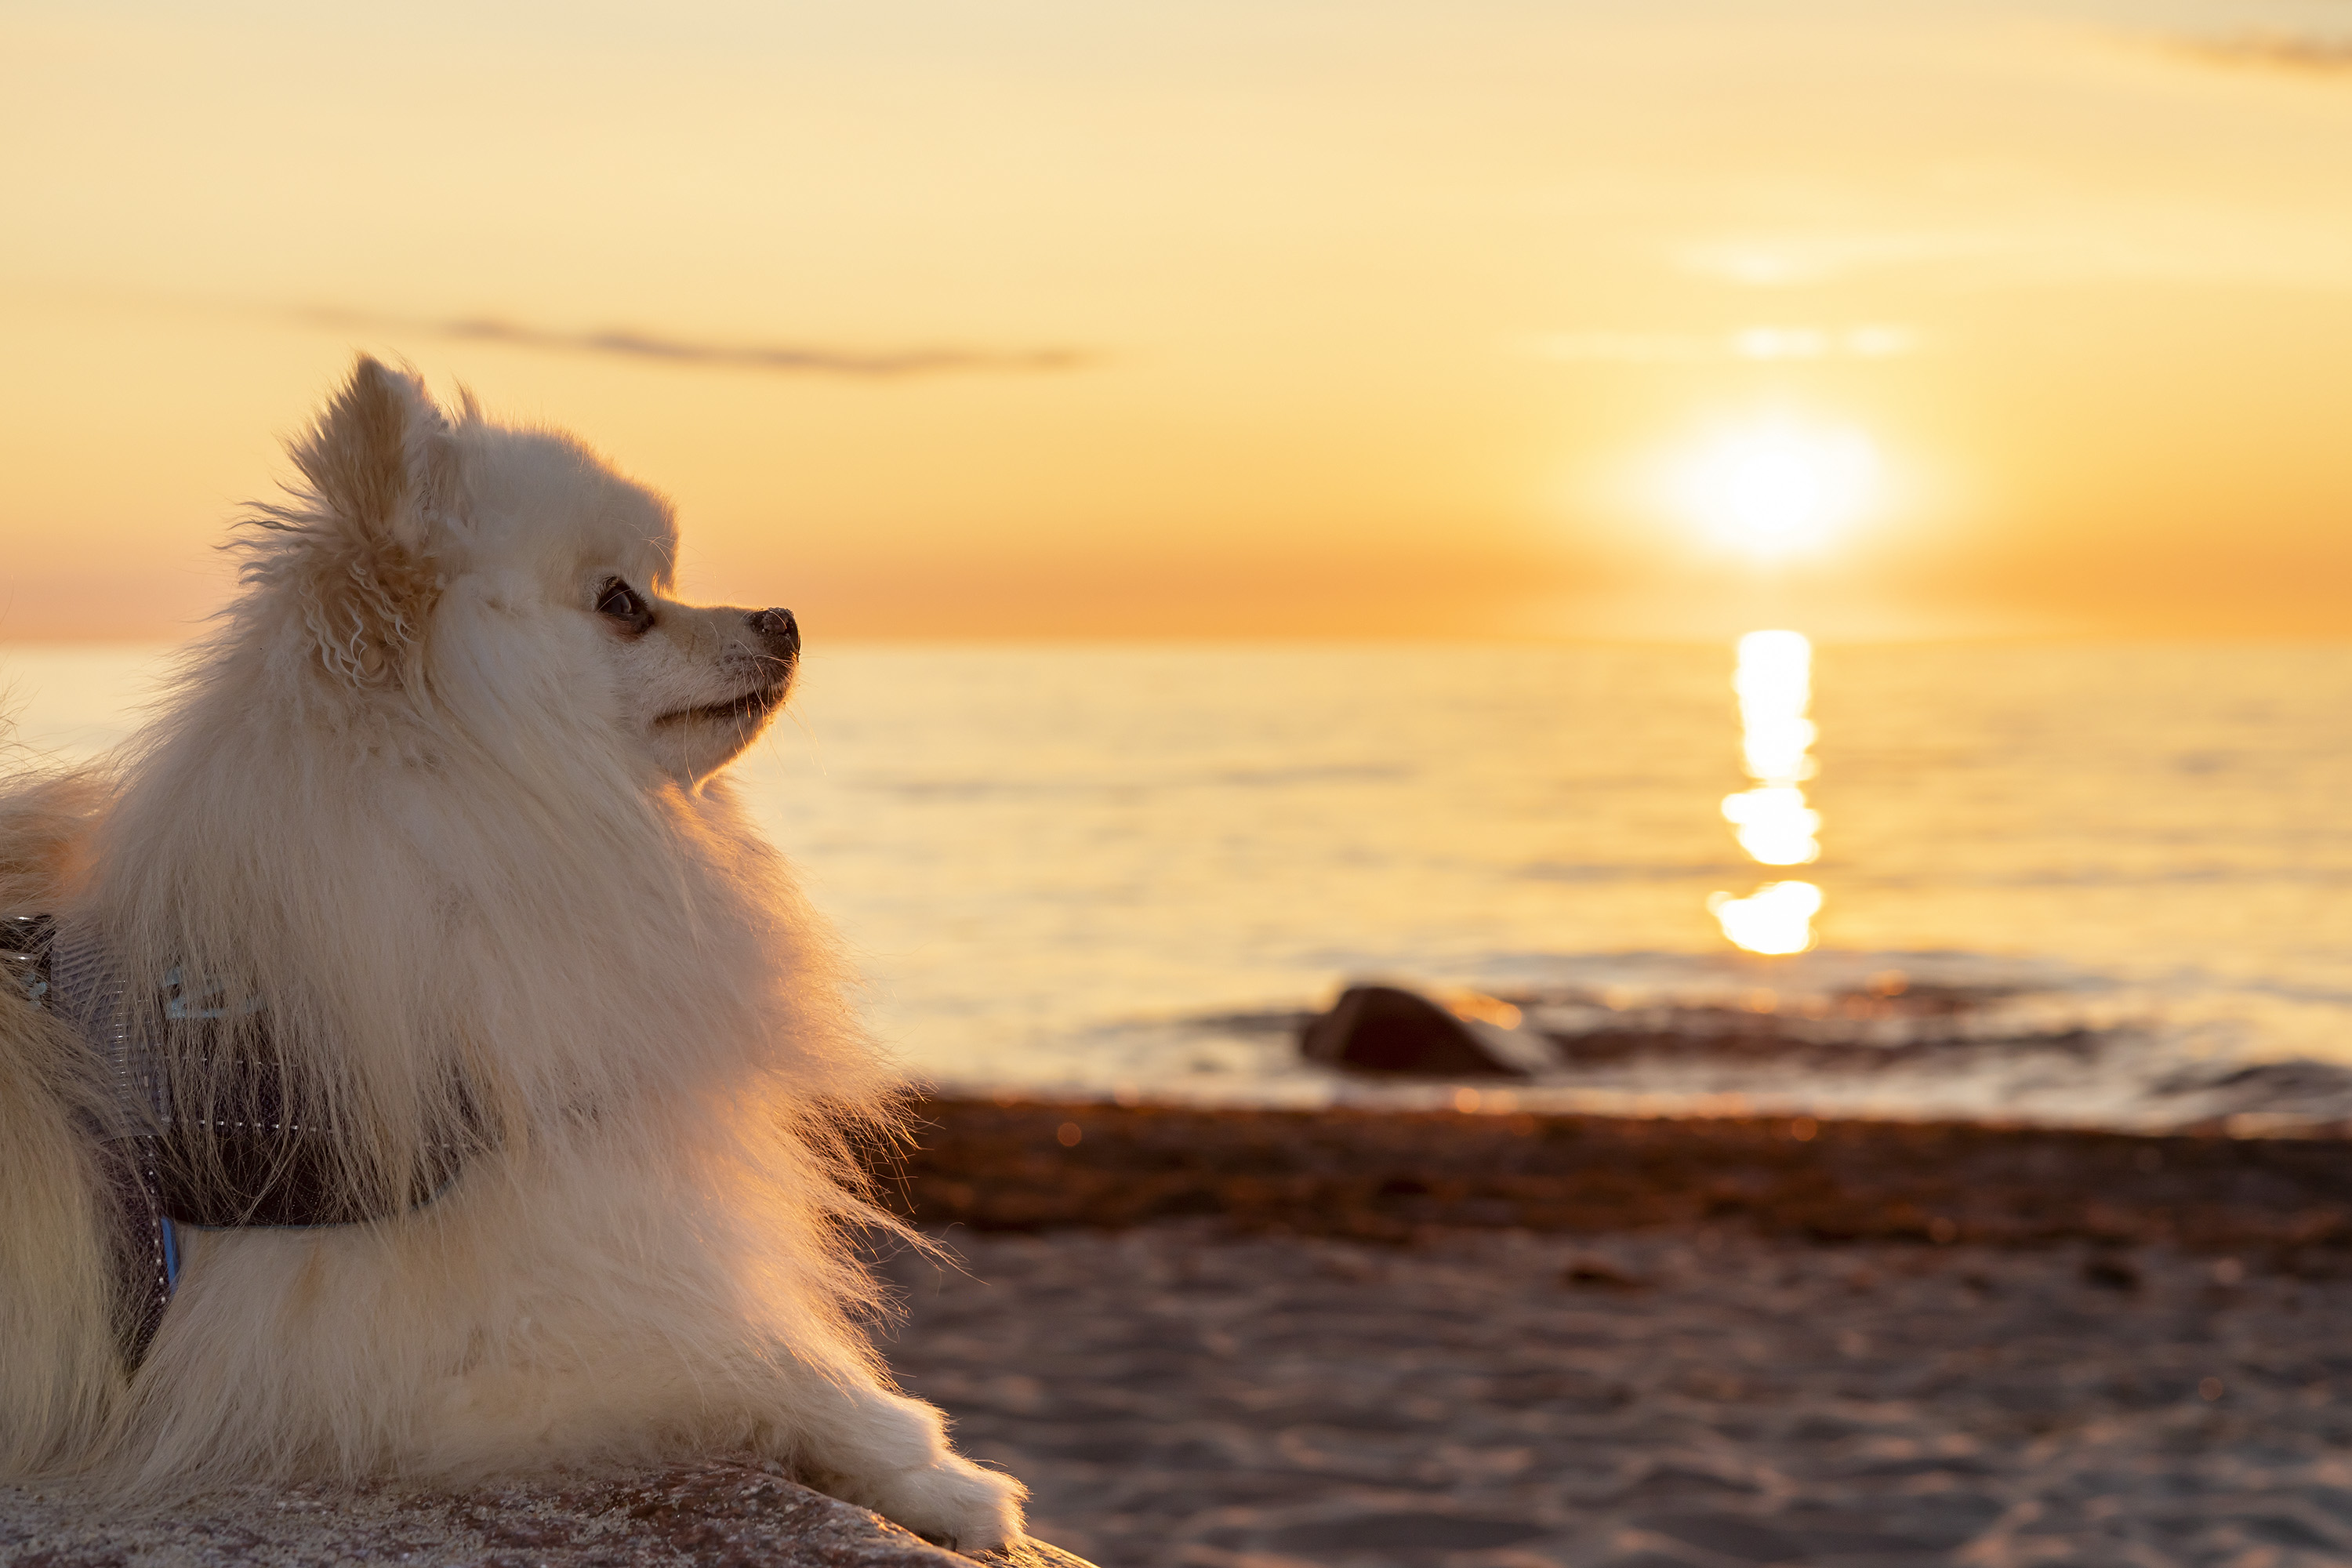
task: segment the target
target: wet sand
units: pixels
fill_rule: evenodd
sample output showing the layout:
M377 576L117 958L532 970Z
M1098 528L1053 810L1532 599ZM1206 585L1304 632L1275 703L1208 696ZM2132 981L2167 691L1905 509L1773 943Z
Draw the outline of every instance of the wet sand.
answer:
M2352 1144L1945 1125L1283 1112L957 1101L930 1105L924 1149L898 1170L911 1212L961 1253L965 1275L904 1254L892 1262L911 1312L889 1353L907 1382L955 1415L962 1444L1031 1481L1041 1531L1109 1568L1413 1564L1469 1568L2083 1563L2263 1565L2352 1562Z

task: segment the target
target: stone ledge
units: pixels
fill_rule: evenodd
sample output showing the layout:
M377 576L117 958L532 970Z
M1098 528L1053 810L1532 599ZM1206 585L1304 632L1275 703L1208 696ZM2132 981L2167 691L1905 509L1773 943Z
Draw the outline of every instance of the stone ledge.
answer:
M622 1479L574 1479L455 1494L371 1488L349 1492L320 1487L238 1489L152 1516L107 1511L84 1494L0 1488L0 1563L14 1568L304 1568L328 1563L368 1568L974 1568L974 1559L935 1546L874 1514L745 1463L709 1462ZM1090 1568L1082 1560L1039 1542L979 1560L994 1568Z

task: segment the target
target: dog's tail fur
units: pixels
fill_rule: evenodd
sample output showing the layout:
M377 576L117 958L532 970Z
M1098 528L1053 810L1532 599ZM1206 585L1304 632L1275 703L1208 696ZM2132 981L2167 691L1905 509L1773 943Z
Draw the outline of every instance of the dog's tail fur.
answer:
M90 1088L71 1068L87 1048L47 1016L16 997L0 997L0 1476L30 1476L78 1466L99 1442L121 1382L114 1331L111 1274L93 1141L78 1128Z
M99 1447L123 1384L116 1346L110 1233L101 1211L103 1179L94 1142L82 1128L99 1110L100 1092L86 1046L51 1016L0 982L0 1477L27 1478L79 1467ZM105 786L90 773L41 775L0 788L0 913L43 913L68 894L77 878L87 828L104 805Z

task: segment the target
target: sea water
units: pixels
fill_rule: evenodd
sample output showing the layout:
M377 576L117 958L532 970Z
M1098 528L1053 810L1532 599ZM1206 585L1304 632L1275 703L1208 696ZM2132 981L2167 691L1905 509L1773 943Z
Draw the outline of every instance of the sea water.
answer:
M1809 1110L2275 1129L2352 1116L2352 827L2339 805L2352 784L2352 648L2262 647L1823 647L1811 670L1820 858L1801 874L1822 892L1812 952L1771 959L1733 950L1708 905L1780 875L1743 855L1722 802L1746 786L1729 647L1365 646L857 646L814 649L790 711L734 769L735 786L840 926L866 973L876 1029L915 1071L950 1089L1316 1103L1343 1099L1627 1109ZM1355 1081L1297 1059L1294 1027L1349 979L1380 976L1509 994L1540 1016L1646 1020L1668 1035L1694 1018L1785 1017L1790 1026L1731 1053L1700 1047L1579 1063L1528 1085L1412 1086ZM165 649L0 646L19 743L60 756L95 755L128 733ZM1856 997L1905 992L1963 997L1961 1019L1928 1039L1898 1017L1834 1030Z

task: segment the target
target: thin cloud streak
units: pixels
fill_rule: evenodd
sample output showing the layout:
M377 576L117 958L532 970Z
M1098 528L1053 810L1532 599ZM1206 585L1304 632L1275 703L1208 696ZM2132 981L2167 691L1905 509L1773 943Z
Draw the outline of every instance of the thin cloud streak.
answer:
M869 380L901 379L948 374L1037 374L1087 369L1100 363L1099 354L1066 348L994 350L940 347L863 351L796 344L736 344L697 342L618 329L569 333L493 318L418 321L335 310L315 310L295 313L305 324L561 352L592 353L673 363Z
M1708 361L1804 361L1834 359L1881 360L1908 355L1920 348L1920 333L1906 325L1874 323L1838 329L1801 325L1759 324L1720 335L1633 331L1569 331L1528 338L1521 346L1524 353L1547 360L1642 364Z
M2231 68L2253 68L2296 75L2352 75L2352 36L2252 32L2217 37L2176 39L2174 48L2205 63Z

